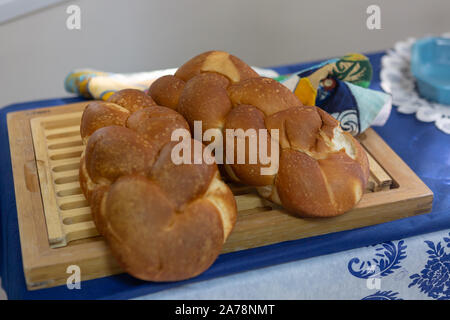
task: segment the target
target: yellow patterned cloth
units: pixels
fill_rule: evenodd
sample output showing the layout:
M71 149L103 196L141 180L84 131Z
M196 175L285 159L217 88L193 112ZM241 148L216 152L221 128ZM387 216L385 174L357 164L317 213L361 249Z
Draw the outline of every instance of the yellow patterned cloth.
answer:
M161 71L147 72L128 74L111 73L87 69L77 70L69 73L65 80L65 87L68 92L74 93L90 99L99 99L106 100L115 92L122 89L131 88L142 90L146 90L155 79L163 75L173 73L175 69L169 69Z
M106 100L115 92L122 89L131 88L138 89L143 91L147 90L152 82L158 78L165 75L174 74L177 68L170 68L172 69L159 70L155 71L124 74L105 72L89 69L82 69L73 71L69 73L65 80L65 87L67 91L84 97L90 99L99 99ZM276 77L280 75L271 69L264 69L253 67L260 75L268 77Z

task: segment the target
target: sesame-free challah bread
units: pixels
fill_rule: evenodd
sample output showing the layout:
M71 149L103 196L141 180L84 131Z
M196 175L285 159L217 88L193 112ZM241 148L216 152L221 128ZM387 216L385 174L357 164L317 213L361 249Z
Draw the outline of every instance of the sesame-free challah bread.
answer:
M203 133L210 129L218 129L223 133L225 150L234 148L244 140L246 149L245 160L239 162L235 153L233 161L225 160L224 168L232 180L245 184L257 187L259 193L264 197L283 206L294 214L303 217L330 217L344 213L357 204L362 197L369 174L367 157L361 146L352 136L341 129L338 122L326 112L315 106L303 106L300 100L291 91L275 80L258 76L248 65L233 55L220 51L209 51L194 57L179 68L174 75L160 77L149 87L149 94L157 103L173 109L183 115L193 131L196 121L201 121ZM264 174L262 169L270 169L271 164L262 160L260 144L262 139L268 145L266 152L271 153L273 143L277 144L279 152L275 159L278 165L273 171L266 170ZM249 136L235 136L230 142L226 137L226 131L232 129L253 130L257 132L268 130L266 135L258 135L252 144ZM252 157L258 161L248 161Z
M190 278L202 273L214 262L236 221L236 206L234 198L228 186L222 182L216 164L184 164L175 165L171 158L171 151L177 143L171 141L171 133L177 129L189 129L188 124L180 114L170 108L159 106L146 93L127 88L112 95L107 102L99 101L90 102L83 113L80 131L86 147L81 158L80 169L80 181L81 187L92 209L93 218L100 234L104 236L118 262L125 271L138 278L153 281L172 281ZM202 144L189 138L192 144Z

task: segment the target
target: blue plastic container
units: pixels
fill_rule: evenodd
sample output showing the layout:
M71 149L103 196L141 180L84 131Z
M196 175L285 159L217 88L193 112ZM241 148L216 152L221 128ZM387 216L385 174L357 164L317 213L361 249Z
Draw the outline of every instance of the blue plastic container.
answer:
M422 39L416 42L412 48L411 61L411 70L413 75L416 79L418 90L421 96L428 100L434 101L443 104L450 105L450 38L431 37Z

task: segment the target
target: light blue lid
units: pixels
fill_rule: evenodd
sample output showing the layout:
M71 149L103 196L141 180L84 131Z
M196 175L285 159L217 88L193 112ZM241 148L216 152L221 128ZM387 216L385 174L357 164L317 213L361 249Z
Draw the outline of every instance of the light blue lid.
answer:
M412 48L411 61L411 70L414 77L416 78L417 86L420 95L429 100L444 104L450 105L450 38L432 37L428 37L417 41Z

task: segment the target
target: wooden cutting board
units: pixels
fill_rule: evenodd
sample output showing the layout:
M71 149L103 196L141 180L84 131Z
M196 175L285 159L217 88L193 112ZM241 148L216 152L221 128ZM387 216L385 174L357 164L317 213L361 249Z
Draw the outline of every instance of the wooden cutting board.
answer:
M78 180L79 159L83 148L79 131L80 119L87 102L9 113L7 118L24 271L27 285L30 290L66 284L68 265L80 266L82 280L97 278L122 272L102 237L98 233L92 220L89 206L81 191ZM368 153L371 173L367 190L359 204L346 214L334 218L312 219L296 218L286 213L282 208L259 197L253 188L229 184L235 196L238 208L238 219L235 227L223 248L223 253L243 250L276 243L368 226L428 212L431 210L433 195L431 191L382 139L370 128L358 138Z

